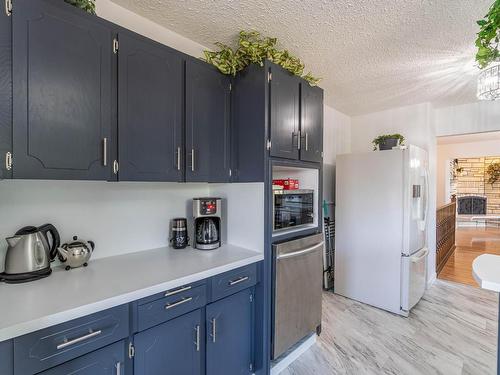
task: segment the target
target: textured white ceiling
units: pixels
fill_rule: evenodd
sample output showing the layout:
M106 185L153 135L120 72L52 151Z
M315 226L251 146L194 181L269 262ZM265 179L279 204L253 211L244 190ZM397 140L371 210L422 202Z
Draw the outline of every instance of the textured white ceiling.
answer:
M474 64L476 20L483 17L493 0L298 0L280 1L258 0L183 0L111 0L120 5L203 45L211 46L216 40L231 44L240 29L252 29L278 38L280 46L299 56L306 64L306 69L323 78L320 84L325 90L327 103L346 114L355 115L414 103L429 102L441 106L475 101L475 83L478 71Z

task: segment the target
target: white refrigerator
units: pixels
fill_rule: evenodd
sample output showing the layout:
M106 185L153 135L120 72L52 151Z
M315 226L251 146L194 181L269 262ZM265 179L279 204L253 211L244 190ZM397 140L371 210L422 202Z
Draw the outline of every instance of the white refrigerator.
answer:
M426 151L415 146L409 146L404 150L393 150L341 155L337 156L336 177L336 235L334 292L338 294L407 317L411 308L417 304L425 291L426 283L428 249L426 245L428 208L428 157Z

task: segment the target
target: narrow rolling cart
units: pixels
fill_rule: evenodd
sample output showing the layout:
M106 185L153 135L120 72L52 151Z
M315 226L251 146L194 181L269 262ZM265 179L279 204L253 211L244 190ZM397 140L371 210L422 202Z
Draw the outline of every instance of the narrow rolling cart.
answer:
M323 259L323 286L325 290L333 290L334 286L334 274L335 252L335 219L332 218L326 215L326 209L325 207L324 227L324 231L325 243Z

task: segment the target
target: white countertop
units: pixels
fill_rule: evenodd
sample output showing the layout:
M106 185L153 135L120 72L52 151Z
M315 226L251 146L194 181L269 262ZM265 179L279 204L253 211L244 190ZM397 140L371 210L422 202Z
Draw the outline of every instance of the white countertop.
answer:
M162 248L89 261L89 266L67 271L60 267L54 269L52 275L41 280L20 284L10 284L0 283L0 342L12 338L135 300L189 283L204 279L224 272L262 260L264 254L231 245L223 245L220 249L209 251L201 251L190 248L179 250L168 248Z
M496 255L488 254L483 254L474 259L472 267L473 271L473 275L475 279L479 284L481 288L497 292L500 292L500 256Z

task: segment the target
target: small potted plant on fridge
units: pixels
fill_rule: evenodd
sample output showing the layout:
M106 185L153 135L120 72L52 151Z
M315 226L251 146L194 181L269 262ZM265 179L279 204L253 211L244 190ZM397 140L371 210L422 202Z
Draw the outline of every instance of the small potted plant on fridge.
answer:
M387 134L385 135L381 135L375 138L372 142L374 151L379 150L390 150L395 147L404 145L405 139L401 134Z

